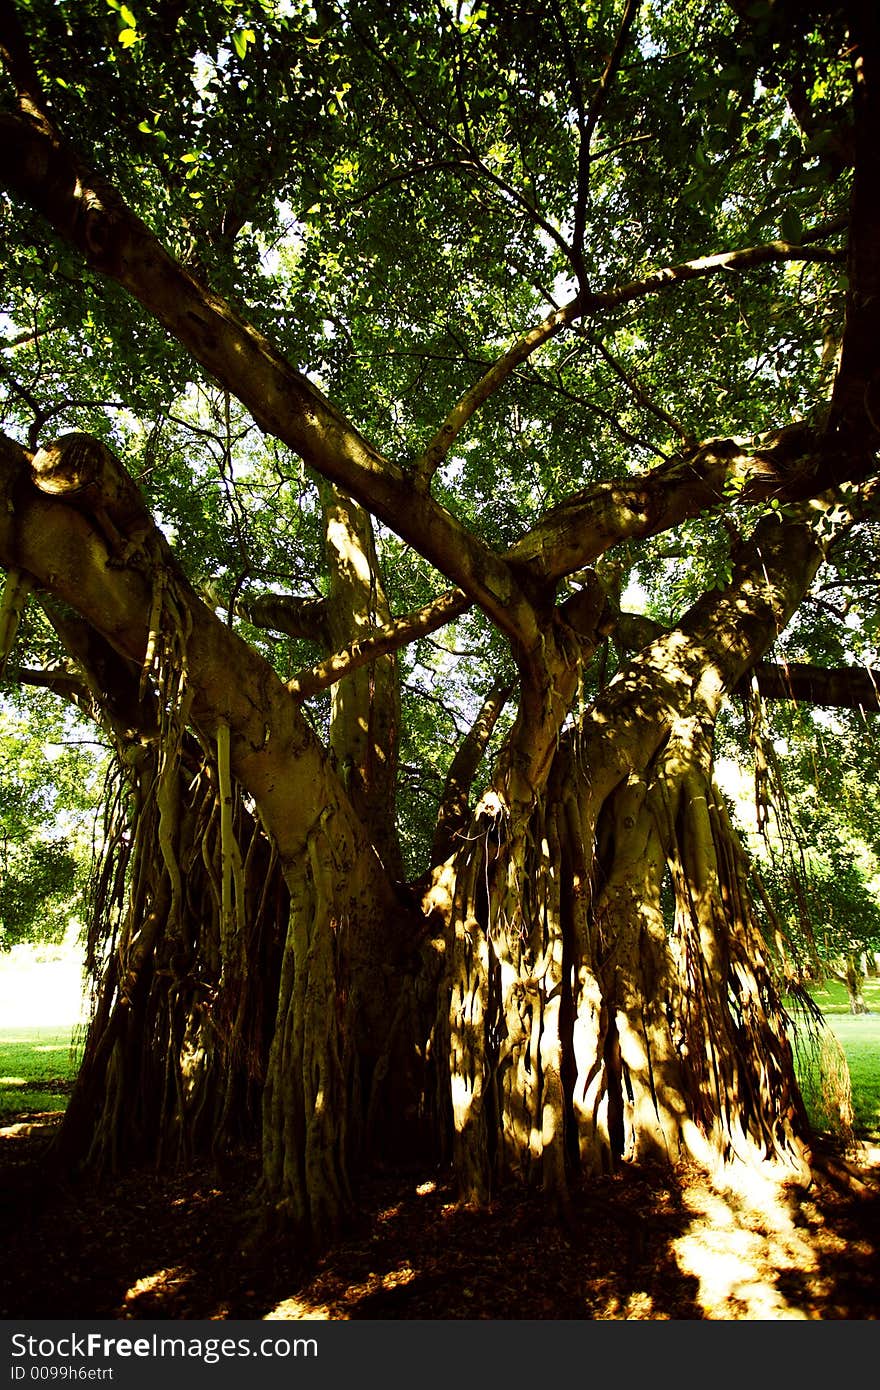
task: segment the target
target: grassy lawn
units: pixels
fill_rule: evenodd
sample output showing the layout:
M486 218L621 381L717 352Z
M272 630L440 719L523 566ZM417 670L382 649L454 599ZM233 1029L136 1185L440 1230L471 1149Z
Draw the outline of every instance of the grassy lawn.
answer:
M827 981L823 988L811 988L811 993L825 1016L828 1026L840 1043L848 1065L852 1090L853 1128L858 1138L880 1143L880 980L870 979L864 982L863 994L870 1013L858 1016L850 1014L846 988L835 981ZM803 1090L812 1121L821 1130L829 1127L829 1115L824 1115L820 1090L816 1083L812 1067L807 1066L800 1072ZM834 1058L826 1055L826 1062L833 1074Z
M15 1027L0 1030L0 1124L7 1123L16 1116L42 1111L63 1110L76 1072L77 1061L72 1049L72 1031L69 1026L62 1028L41 1027L35 1028Z

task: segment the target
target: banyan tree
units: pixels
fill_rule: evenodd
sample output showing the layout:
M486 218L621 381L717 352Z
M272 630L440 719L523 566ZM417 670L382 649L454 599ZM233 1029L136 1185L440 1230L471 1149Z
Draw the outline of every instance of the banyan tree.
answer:
M113 0L1 0L0 146L4 254L0 554L6 577L0 624L5 681L44 685L95 723L115 756L90 894L93 1013L59 1149L70 1168L107 1171L145 1153L164 1161L259 1141L264 1203L314 1241L328 1240L355 1206L358 1176L373 1162L451 1161L464 1199L483 1202L510 1182L539 1186L563 1209L574 1186L630 1162L771 1163L803 1175L811 1138L793 1067L784 941L715 777L717 728L735 702L789 699L877 707L874 688L846 665L838 611L814 601L824 585L873 583L880 406L880 16L874 3L514 0L505 3L239 0L118 4Z

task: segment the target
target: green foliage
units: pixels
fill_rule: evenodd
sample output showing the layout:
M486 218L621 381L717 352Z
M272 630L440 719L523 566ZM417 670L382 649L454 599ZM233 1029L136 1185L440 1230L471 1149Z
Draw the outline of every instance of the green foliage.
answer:
M586 178L583 131L621 21L619 0L463 4L414 0L403 9L366 0L205 0L195 5L169 0L29 0L21 11L37 70L64 132L193 273L241 308L390 457L406 468L431 439L452 405L524 331L573 294L578 269L594 292L630 282L660 267L777 238L797 241L848 210L849 62L836 9L815 19L796 6L687 1L643 5L592 134ZM638 475L682 448L683 437L751 436L798 418L822 419L831 378L827 349L841 333L845 280L840 263L792 261L691 281L629 303L553 339L496 392L462 433L435 480L435 497L479 536L502 550L552 506L595 481ZM28 212L0 198L0 231L7 249L0 303L0 426L32 446L70 428L103 436L128 464L191 577L287 680L318 655L313 645L257 630L235 616L235 602L266 590L318 596L327 588L317 492L306 467L260 433L248 415L205 377L129 295L89 272L63 242ZM404 675L400 808L409 866L421 866L441 786L455 747L511 655L486 622L471 616L400 657ZM685 524L626 553L653 617L670 623L701 593L729 581L731 541L755 522L731 493L719 514ZM866 525L835 559L783 648L824 660L869 655L877 641L877 535ZM448 586L425 561L380 527L379 557L393 613L412 611ZM839 872L853 842L828 840L817 817L813 876L855 903L861 889ZM58 655L51 636L30 625L19 638L24 651ZM310 707L316 728L326 725L325 696ZM594 666L587 684L612 675L613 660Z
M880 950L880 820L876 814L880 792L874 719L857 712L841 710L832 714L780 701L764 706L760 745L768 766L761 798L767 808L764 834L756 832L753 785L740 788L734 813L746 831L763 887L778 917L795 967L814 979L826 970L840 972L847 956ZM732 708L721 733L721 749L747 767L754 755L754 735Z
M91 735L84 725L72 722L45 696L37 696L18 707L5 703L0 712L0 952L22 942L61 942L73 917L81 910L89 862L92 821L101 790L102 759L89 744L76 742Z

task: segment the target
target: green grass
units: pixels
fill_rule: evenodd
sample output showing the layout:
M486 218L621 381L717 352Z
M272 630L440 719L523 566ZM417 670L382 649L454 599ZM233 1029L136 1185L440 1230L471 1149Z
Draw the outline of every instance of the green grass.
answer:
M810 986L810 993L826 1016L838 1016L857 1017L850 1014L847 992L844 985L834 980L827 980L823 986ZM866 979L863 983L863 993L866 1005L872 1014L880 1014L880 978L876 979Z
M64 1110L77 1068L77 1059L72 1047L72 1028L18 1028L0 1029L0 1123L8 1123L16 1117L43 1111Z
M880 979L868 979L863 984L864 998L870 1012L864 1015L850 1015L846 988L835 981L827 981L823 987L812 987L810 992L824 1014L829 1028L840 1043L848 1065L852 1092L852 1128L857 1138L880 1143ZM808 1059L799 1069L804 1096L813 1124L820 1130L835 1129L833 1106L823 1105L823 1091L829 1090L828 1085L822 1086L815 1075L815 1058L811 1064ZM834 1092L833 1081L830 1090Z

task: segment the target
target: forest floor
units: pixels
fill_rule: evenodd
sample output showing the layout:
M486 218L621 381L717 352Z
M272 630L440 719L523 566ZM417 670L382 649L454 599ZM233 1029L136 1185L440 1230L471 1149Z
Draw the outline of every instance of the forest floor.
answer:
M864 1148L844 1165L834 1159L805 1193L764 1183L722 1193L692 1169L625 1172L596 1181L577 1195L564 1223L553 1221L539 1195L506 1192L488 1211L458 1205L449 1174L378 1175L363 1187L359 1221L331 1251L307 1265L288 1242L253 1238L252 1201L258 1170L255 1155L243 1155L220 1171L208 1164L164 1174L142 1168L103 1186L50 1183L43 1153L60 1116L45 1112L0 1127L0 1317L7 1319L642 1319L876 1319L880 1310L880 1150Z

